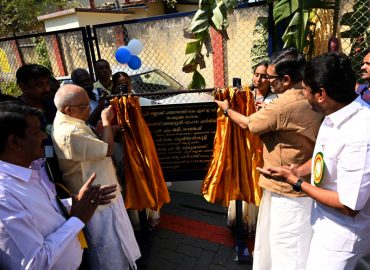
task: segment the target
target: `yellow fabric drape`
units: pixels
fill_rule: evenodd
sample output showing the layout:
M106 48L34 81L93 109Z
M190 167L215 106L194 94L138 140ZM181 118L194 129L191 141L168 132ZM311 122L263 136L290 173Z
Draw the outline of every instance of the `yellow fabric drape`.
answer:
M222 110L218 110L216 135L214 140L213 159L210 163L210 167L202 185L202 193L205 199L212 203L219 202L228 207L230 200L242 200L248 203L252 203L259 205L262 194L261 188L258 185L259 172L255 169L262 166L262 144L258 136L253 134L247 130L244 130L232 122L229 118L224 116ZM243 91L235 90L231 88L220 90L216 93L216 99L221 100L228 99L230 104L230 108L242 114L247 116L255 112L254 100L251 91L246 86Z
M116 98L110 101L115 106L117 113L117 120L119 125L124 129L123 136L123 146L125 171L126 187L125 204L126 208L138 210L148 208L158 211L164 203L170 202L170 198L152 137L148 127L142 115L139 99L136 97L129 96L127 97Z

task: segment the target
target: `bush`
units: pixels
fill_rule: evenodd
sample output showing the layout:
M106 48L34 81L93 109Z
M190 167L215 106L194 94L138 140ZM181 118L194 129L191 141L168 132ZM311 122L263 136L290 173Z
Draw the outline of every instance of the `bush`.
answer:
M2 95L3 94L10 95L16 97L20 96L22 93L20 89L16 83L17 82L0 82L0 87Z

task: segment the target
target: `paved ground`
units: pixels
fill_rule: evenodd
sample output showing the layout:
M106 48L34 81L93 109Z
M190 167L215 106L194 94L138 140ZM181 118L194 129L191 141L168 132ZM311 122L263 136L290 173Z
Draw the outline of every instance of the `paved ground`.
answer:
M208 269L213 270L236 269L252 269L251 263L245 263L241 264L237 257L235 245L235 238L233 232L226 227L227 213L226 209L218 205L210 204L201 197L191 194L172 191L170 194L172 202L164 206L161 211L161 220L159 225L146 238L150 241L144 241L139 238L140 244L144 254L143 258L139 264L139 269L156 270L186 269L203 270ZM245 241L250 251L253 247L253 238L245 236Z

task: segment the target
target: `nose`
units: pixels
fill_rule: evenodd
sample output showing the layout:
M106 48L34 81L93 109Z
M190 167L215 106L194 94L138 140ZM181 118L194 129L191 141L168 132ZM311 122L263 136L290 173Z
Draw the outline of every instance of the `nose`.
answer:
M47 133L44 131L42 131L42 136L43 140L47 139L48 137Z

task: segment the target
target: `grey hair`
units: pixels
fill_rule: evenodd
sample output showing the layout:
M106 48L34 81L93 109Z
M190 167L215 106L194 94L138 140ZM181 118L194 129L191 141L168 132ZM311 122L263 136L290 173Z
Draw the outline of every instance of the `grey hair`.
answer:
M56 93L54 99L54 103L58 110L61 111L66 107L72 105L74 100L76 99L81 92L77 90L83 90L82 88L76 85L72 84L68 84L60 87L58 91Z

